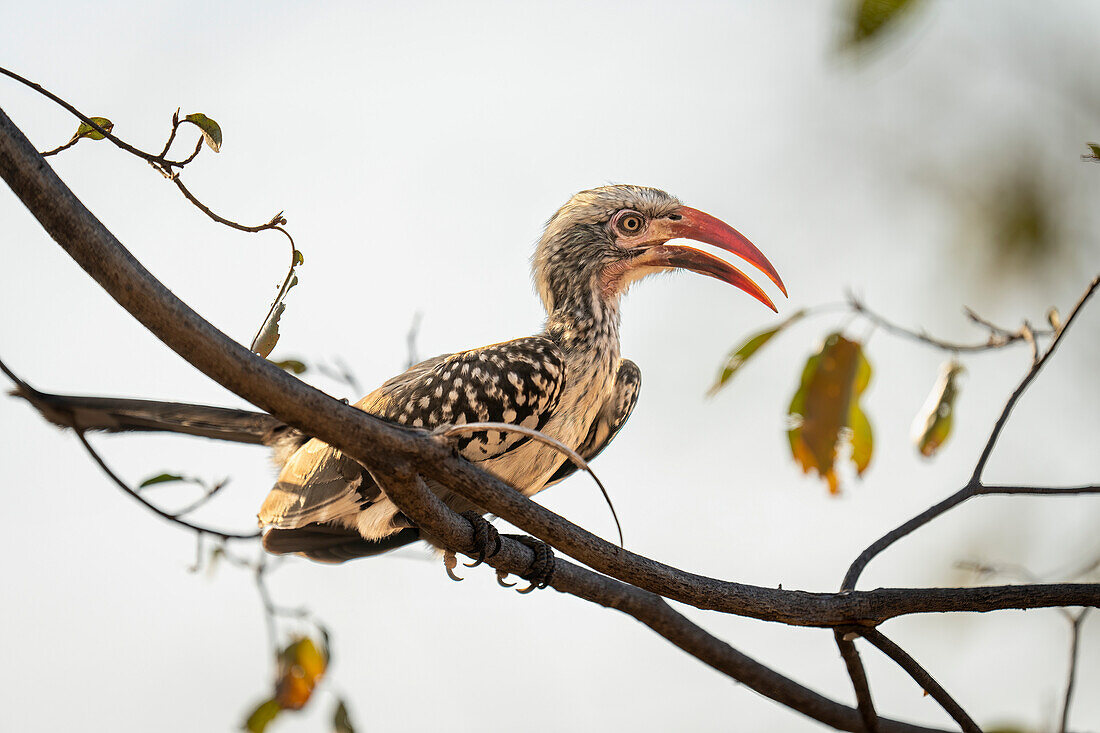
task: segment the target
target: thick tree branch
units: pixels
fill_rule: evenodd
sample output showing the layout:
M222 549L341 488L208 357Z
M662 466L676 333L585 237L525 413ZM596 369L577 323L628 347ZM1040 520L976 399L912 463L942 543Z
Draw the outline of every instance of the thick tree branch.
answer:
M757 692L814 719L841 730L862 731L864 726L857 711L820 695L764 666L713 636L671 608L661 597L591 571L558 558L550 587L625 613L640 621L681 649ZM407 516L442 545L474 557L477 553L473 531L468 521L448 508L424 483L411 466L402 466L384 475L376 475L387 494ZM525 574L535 556L528 546L503 535L501 551L484 562L506 573ZM930 729L882 718L880 729L884 733L895 731L925 731Z

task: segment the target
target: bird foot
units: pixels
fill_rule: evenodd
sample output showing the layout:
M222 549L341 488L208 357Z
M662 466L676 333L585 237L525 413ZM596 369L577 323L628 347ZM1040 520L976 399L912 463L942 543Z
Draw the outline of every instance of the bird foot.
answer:
M443 554L444 564L447 574L453 581L460 582L464 579L455 574L454 570L457 566L458 562L455 553L447 549Z
M477 557L473 563L463 563L468 567L475 567L483 563L485 559L495 556L501 549L501 540L498 532L493 525L478 512L472 510L461 513L470 523L474 534L474 543L477 553Z
M556 560L553 552L549 545L532 537L524 535L506 535L510 538L527 546L534 552L535 558L525 574L520 576L531 584L527 587L516 591L522 594L527 594L534 590L548 587L553 577L556 564ZM498 583L507 587L511 587L504 583L498 572Z

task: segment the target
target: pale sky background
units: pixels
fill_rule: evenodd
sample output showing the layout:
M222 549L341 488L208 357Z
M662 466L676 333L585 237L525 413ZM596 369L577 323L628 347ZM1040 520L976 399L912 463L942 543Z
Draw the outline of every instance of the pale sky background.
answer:
M838 299L851 287L891 318L950 338L982 338L960 315L963 303L1008 326L1072 304L1100 264L1097 212L1100 167L1079 161L1086 141L1100 139L1100 3L931 2L861 64L836 53L844 2L532 3L23 3L0 12L0 61L93 114L112 118L117 135L148 150L160 150L174 109L211 115L225 130L222 154L204 153L183 175L196 194L221 214L253 224L283 209L305 259L274 356L346 360L369 390L402 368L413 313L424 313L418 347L423 357L529 334L542 326L527 260L544 220L576 190L616 181L657 186L741 229L774 261L792 293L781 311ZM1024 348L969 359L955 436L934 463L918 460L907 433L944 356L879 332L868 343L876 374L864 401L878 441L873 467L837 499L791 464L783 417L805 358L844 317L823 315L793 329L759 355L717 399L703 397L727 349L776 317L720 282L683 275L642 283L624 303L623 352L642 367L645 389L630 423L596 466L615 499L629 548L688 570L759 585L831 591L862 547L963 483L1005 399L1027 366ZM77 442L13 400L0 400L4 509L0 731L230 731L269 689L271 669L260 604L248 573L227 566L193 575L194 537L139 508L95 469ZM347 697L358 730L811 731L821 726L737 686L624 616L550 591L524 596L498 589L490 569L467 570L457 585L421 550L331 567L290 560L270 577L277 603L309 606L333 631L335 658L311 708L274 723L275 733L327 730L335 692ZM6 190L0 193L0 233L6 276L0 289L0 354L15 371L41 389L241 405L150 336L71 262ZM240 233L210 222L140 160L87 140L51 162L79 196L154 274L217 326L247 344L261 319L287 260L281 235ZM897 619L882 627L935 675L983 725L1004 721L1050 728L1061 700L1069 628L1054 610ZM1100 552L1097 499L984 499L962 507L873 561L860 587L967 583L953 563L966 559L1020 563L1050 576ZM988 469L990 481L1074 484L1100 479L1096 374L1100 308L1093 305L1018 409ZM184 438L103 437L94 442L129 481L169 469L233 482L197 519L247 531L274 475L262 450ZM684 609L688 615L744 652L833 698L853 700L831 634ZM1055 267L1017 266L989 253L974 203L996 198L997 179L1014 170L1042 185L1063 227ZM880 711L893 717L951 727L947 716L891 663L868 647L863 653ZM0 103L42 150L66 141L77 125L62 109L2 78ZM539 496L548 507L610 539L615 530L593 483L580 476ZM1085 624L1073 728L1100 728L1100 618ZM339 396L360 397L321 376L315 383Z

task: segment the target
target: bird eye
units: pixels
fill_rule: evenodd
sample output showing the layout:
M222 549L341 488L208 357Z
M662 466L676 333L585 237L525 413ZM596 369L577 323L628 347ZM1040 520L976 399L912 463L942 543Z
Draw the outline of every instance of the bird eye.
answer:
M618 217L615 223L615 227L621 235L632 236L639 234L645 227L645 222L642 216L636 212L628 211Z

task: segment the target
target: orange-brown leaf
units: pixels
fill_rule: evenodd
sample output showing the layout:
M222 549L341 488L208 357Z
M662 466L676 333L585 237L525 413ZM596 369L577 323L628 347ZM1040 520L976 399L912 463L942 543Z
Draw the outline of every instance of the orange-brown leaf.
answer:
M793 457L806 473L813 469L827 482L831 493L838 493L840 486L835 464L839 445L845 440L852 441L852 456L857 473L861 475L870 462L873 444L870 423L859 408L858 397L866 388L871 376L871 367L863 355L861 345L835 333L827 337L820 351L809 358L803 371L800 385L791 402L789 410L792 426L788 432Z

